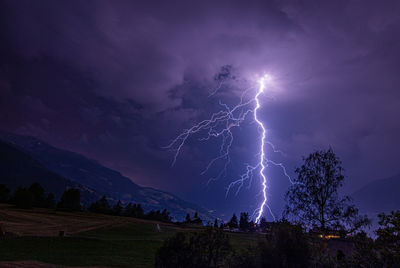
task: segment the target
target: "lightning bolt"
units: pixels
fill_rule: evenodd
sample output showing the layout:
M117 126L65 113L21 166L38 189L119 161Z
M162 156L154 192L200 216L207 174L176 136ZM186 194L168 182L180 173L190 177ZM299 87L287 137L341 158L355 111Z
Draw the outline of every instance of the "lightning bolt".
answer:
M267 203L267 179L264 173L267 164L272 164L281 167L284 173L289 178L289 182L293 183L285 168L282 163L277 163L267 158L265 154L265 144L269 145L275 153L283 153L275 149L274 145L266 140L266 130L262 122L258 116L258 112L261 107L260 97L264 92L267 83L271 81L271 76L265 75L259 80L259 84L255 95L249 97L250 92L254 90L253 86L244 90L238 103L232 108L220 101L219 105L223 108L219 111L212 114L210 118L202 121L185 130L180 134L168 145L165 148L175 151L172 167L175 164L180 153L188 138L196 134L203 133L207 134L199 140L206 141L212 138L222 137L222 140L218 156L211 160L201 173L203 175L208 172L210 168L220 160L224 160L225 164L221 170L216 176L209 179L207 185L212 181L219 179L227 175L227 169L231 161L230 156L230 151L234 138L232 129L238 127L247 119L248 115L253 114L253 120L261 131L261 139L259 152L257 156L259 160L255 165L245 164L247 170L239 178L228 185L226 192L226 197L235 186L237 188L235 194L236 196L248 180L248 187L251 186L253 175L257 170L260 177L262 186L261 188L262 202L253 214L256 223L259 223L266 207L275 221L275 217ZM221 87L221 82L217 89L210 94L212 97Z
M260 83L259 89L255 97L256 105L256 107L254 111L254 119L257 123L261 129L261 135L260 156L260 160L259 164L261 168L260 168L259 172L260 176L262 179L262 189L263 199L262 203L259 208L259 212L257 217L255 221L257 224L260 220L262 215L263 215L263 211L267 201L267 196L266 192L267 186L267 181L266 177L264 173L265 167L264 163L265 155L264 148L266 135L266 131L264 126L263 124L259 119L257 115L257 112L261 106L260 104L259 97L264 91L265 85L265 79L269 77L266 76L262 78L261 78L259 83Z

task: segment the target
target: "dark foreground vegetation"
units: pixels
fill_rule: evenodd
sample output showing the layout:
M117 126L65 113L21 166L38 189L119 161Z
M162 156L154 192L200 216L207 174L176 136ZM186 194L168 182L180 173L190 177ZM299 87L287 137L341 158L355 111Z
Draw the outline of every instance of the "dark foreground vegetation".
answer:
M376 239L371 239L364 231L371 221L365 216L360 214L349 198L338 193L344 181L343 171L341 163L331 149L324 151L318 151L308 156L301 167L296 169L298 177L288 191L286 196L287 204L285 212L279 222L268 222L263 218L257 225L251 220L248 213L240 213L239 218L235 215L226 223L216 221L205 226L196 212L193 216L188 214L183 222L172 222L169 214L166 210L144 212L140 204L123 204L119 201L111 206L106 196L93 203L86 209L81 207L79 189L67 189L58 202L38 184L33 184L28 188L18 188L12 195L5 185L0 185L0 201L14 204L0 207L0 220L5 222L1 225L0 261L25 260L37 260L50 263L69 265L87 265L165 267L400 267L400 211L379 215L379 229L375 230ZM67 236L57 237L54 233L21 235L25 230L16 228L30 220L38 225L31 230L44 230L40 224L56 221L51 228L67 228ZM68 229L68 223L78 225L77 229Z
M380 227L376 232L378 237L375 241L368 237L364 231L353 236L344 238L322 239L312 233L306 231L299 225L294 225L286 221L276 222L267 234L263 233L257 240L242 247L238 247L231 243L231 236L219 229L208 227L203 231L198 233L178 233L165 241L162 247L158 249L156 257L156 267L400 267L400 211L388 215L380 214Z

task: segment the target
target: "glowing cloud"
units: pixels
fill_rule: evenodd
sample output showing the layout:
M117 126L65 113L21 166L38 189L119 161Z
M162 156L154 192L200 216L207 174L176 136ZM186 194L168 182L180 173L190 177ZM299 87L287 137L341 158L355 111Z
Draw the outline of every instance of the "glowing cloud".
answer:
M257 210L253 213L253 217L256 213L255 223L259 223L266 207L269 211L274 219L276 219L267 203L267 179L264 173L267 164L272 164L281 167L287 177L291 180L282 163L277 163L267 158L265 154L265 145L268 144L276 152L274 145L266 140L266 130L258 114L261 104L260 98L266 88L272 81L272 76L265 75L259 79L255 95L250 94L254 89L254 87L244 90L237 105L232 108L220 101L220 105L224 108L217 112L212 114L210 118L202 121L185 130L179 135L166 147L175 151L174 159L172 165L174 165L181 150L190 136L196 134L205 133L205 136L200 140L205 141L214 138L222 137L222 140L218 156L210 161L201 174L205 174L218 160L225 160L224 166L216 176L209 179L207 184L224 176L227 174L227 169L230 163L230 150L234 140L232 129L241 125L248 117L248 115L253 114L252 120L256 122L261 132L259 152L259 161L254 165L246 164L246 172L237 179L229 184L226 191L226 197L233 187L237 187L236 194L237 195L247 180L251 181L254 172L258 170L262 185L261 190L263 199ZM220 87L219 85L218 89L213 91L211 96L215 94Z

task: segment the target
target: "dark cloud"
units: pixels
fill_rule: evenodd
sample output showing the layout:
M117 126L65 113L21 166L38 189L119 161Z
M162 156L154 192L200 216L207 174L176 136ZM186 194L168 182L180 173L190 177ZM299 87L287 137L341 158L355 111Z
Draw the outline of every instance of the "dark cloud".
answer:
M236 131L237 138L234 148L235 161L227 178L205 187L208 178L198 174L215 153L216 142L203 145L192 139L174 168L170 168L172 155L162 149L180 130L207 116L217 108L219 99L233 104L243 88L254 82L258 75L268 72L274 76L274 86L269 90L273 99L266 98L261 113L268 127L268 136L287 156L274 156L286 163L291 173L302 156L315 149L332 146L342 158L349 178L348 192L374 179L399 173L397 153L399 149L400 79L398 72L400 65L400 6L397 1L215 1L145 1L40 1L1 1L0 6L0 90L0 122L3 129L38 136L58 146L83 153L125 173L138 183L168 190L196 202L227 213L238 209L248 210L259 200L253 195L259 191L257 181L237 197L224 198L224 189L231 178L238 174L242 162L252 158L257 145L257 132L251 124ZM287 181L278 170L270 167L271 202L279 208ZM210 98L209 93L219 84L214 79L221 67L231 65L236 79L225 83L217 95Z

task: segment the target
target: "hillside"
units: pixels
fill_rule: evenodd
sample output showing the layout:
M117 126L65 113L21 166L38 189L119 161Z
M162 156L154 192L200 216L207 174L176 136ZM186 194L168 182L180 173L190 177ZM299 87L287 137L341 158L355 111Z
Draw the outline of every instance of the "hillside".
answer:
M50 263L59 265L101 267L154 267L154 260L156 251L162 244L164 240L178 232L192 232L202 230L204 227L194 226L186 227L173 224L126 217L113 216L86 212L66 212L36 208L29 210L17 209L10 205L0 204L0 219L6 232L14 233L5 239L0 239L0 267L14 267L26 260L31 266L24 267L39 267L37 261L43 262L44 267ZM233 248L244 248L250 245L256 245L258 241L266 237L258 233L229 233ZM60 230L66 231L66 237L57 237ZM9 266L5 266L7 262Z
M370 213L389 212L392 210L400 210L400 196L399 192L400 186L400 174L389 178L376 180L369 183L352 194L353 199L357 205L363 212Z
M0 267L3 267L3 261L26 261L31 260L60 265L77 266L93 266L108 267L112 266L125 267L154 267L154 256L157 248L161 246L163 240L178 231L176 227L170 224L142 220L133 218L113 216L84 212L72 213L56 211L45 209L21 210L0 203L0 219L6 232L10 232L16 236L11 236L6 239L0 239ZM65 231L67 237L57 237L60 230ZM157 232L157 224L160 225L161 232ZM30 267L37 267L33 263ZM15 263L10 263L13 268Z
M0 183L5 184L13 190L19 186L27 187L33 183L38 182L45 187L48 191L53 192L58 199L67 188L77 188L81 190L83 202L91 202L99 198L100 196L90 189L79 184L66 179L55 173L50 171L30 156L7 143L0 141Z
M0 138L28 155L52 172L75 183L94 190L99 195L105 195L115 200L120 200L124 202L129 202L140 203L145 210L158 209L162 209L167 208L175 218L179 220L184 219L187 212L193 214L197 210L202 218L210 221L213 217L203 208L185 201L170 193L147 187L142 187L136 184L131 180L120 173L104 166L94 160L85 157L77 153L59 149L33 137L18 135L4 132L0 132ZM42 184L46 188L47 182Z

